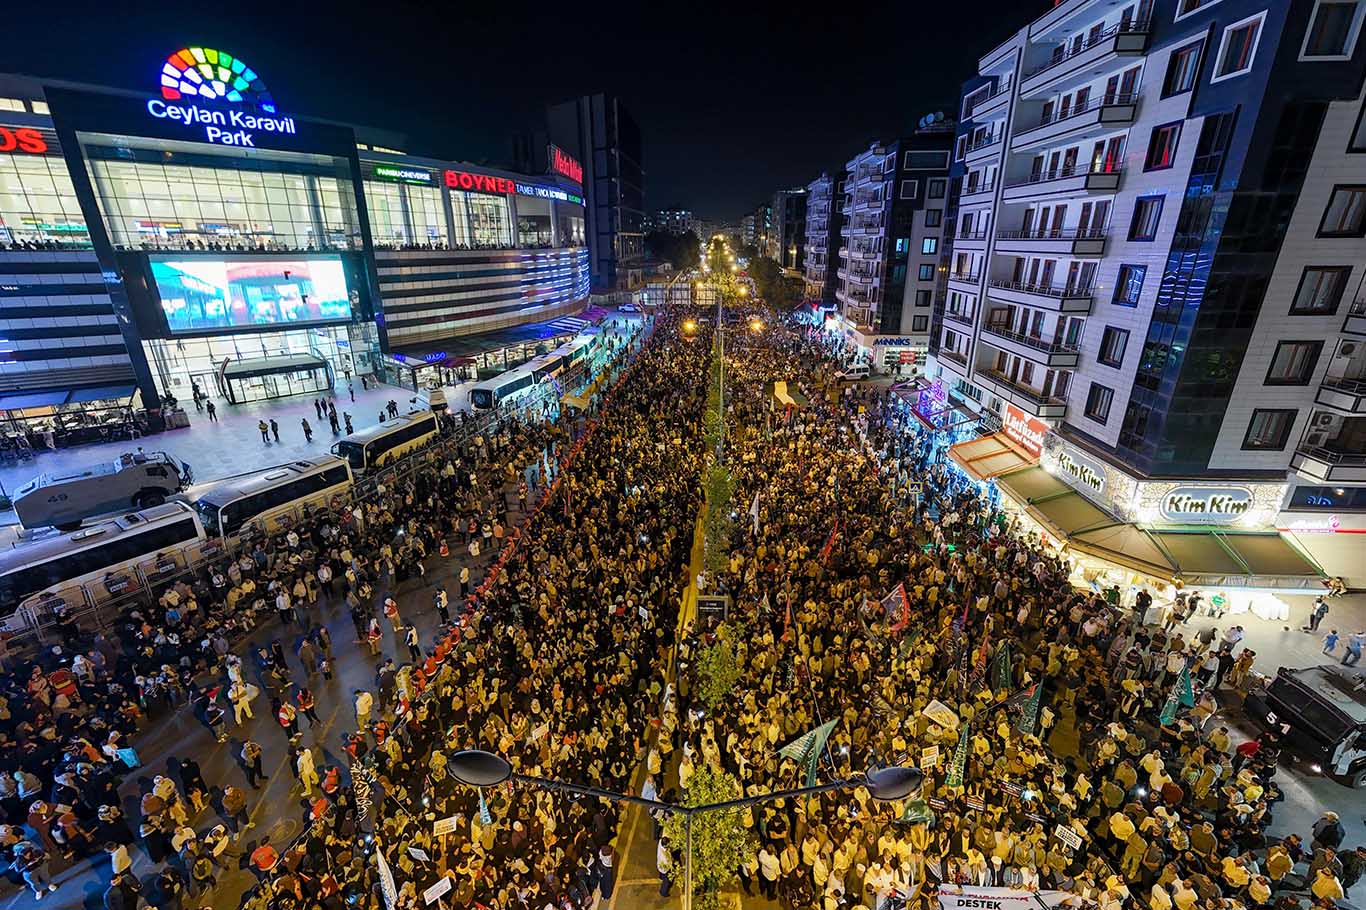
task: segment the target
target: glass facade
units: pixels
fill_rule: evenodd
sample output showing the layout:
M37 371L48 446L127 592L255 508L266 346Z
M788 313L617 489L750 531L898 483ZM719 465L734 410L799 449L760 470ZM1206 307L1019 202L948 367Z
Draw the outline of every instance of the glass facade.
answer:
M516 203L518 227L518 247L523 248L548 248L552 246L551 207L549 200L528 198L518 198Z
M188 249L265 250L338 250L362 248L350 179L336 167L303 160L311 156L240 158L89 145L84 149L97 200L115 248L133 250Z
M450 245L440 188L377 180L365 180L364 191L369 213L373 243L377 248L398 249L407 248L446 249Z
M457 195L465 197L463 201L467 207L469 222L469 235L465 239L457 235L457 242L474 249L511 249L513 244L508 201L506 197L477 193L452 193L452 206L458 204Z
M0 154L0 248L11 245L36 246L89 246L87 227L63 159L58 155Z

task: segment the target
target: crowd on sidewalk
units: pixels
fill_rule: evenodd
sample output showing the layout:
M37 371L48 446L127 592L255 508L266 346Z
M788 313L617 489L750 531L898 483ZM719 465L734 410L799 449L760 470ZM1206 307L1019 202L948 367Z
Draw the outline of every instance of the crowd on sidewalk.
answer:
M695 656L723 635L732 642L741 676L732 693L712 706L682 688L664 750L679 749L678 780L684 788L702 766L731 775L747 796L804 784L804 767L778 753L785 744L831 720L834 726L819 759L822 780L856 774L880 763L926 765L919 798L879 804L863 789L771 803L743 811L753 847L736 871L742 887L796 908L879 910L900 898L930 909L940 886L986 885L1067 891L1103 909L1300 908L1339 900L1366 869L1366 849L1339 852L1344 831L1332 812L1302 836L1273 836L1278 744L1270 735L1236 747L1215 715L1219 685L1236 685L1253 661L1233 628L1220 640L1138 625L1101 596L1071 587L1066 564L994 509L989 495L944 462L944 448L910 422L885 389L833 387L833 367L798 330L727 339L728 461L737 478L735 502L757 507L739 520L728 567L718 582L735 599L730 621L683 645ZM772 381L798 386L812 405L792 411L773 404ZM925 481L921 497L910 496L909 481Z

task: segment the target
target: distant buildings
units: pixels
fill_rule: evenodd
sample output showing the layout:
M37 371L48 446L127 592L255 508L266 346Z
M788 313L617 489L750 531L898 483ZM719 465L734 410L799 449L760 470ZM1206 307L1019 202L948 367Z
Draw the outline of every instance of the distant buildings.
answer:
M774 194L770 209L772 216L772 229L769 236L767 254L786 270L800 271L804 267L805 239L805 224L807 209L807 191L804 186L792 189L781 190Z
M697 226L692 211L676 208L659 210L652 213L648 220L647 229L677 235L681 235L691 231L695 231Z
M582 164L588 223L592 281L594 290L619 290L637 287L643 279L643 238L645 227L643 155L641 131L634 118L614 96L594 93L554 105L547 110L548 138Z
M842 170L836 177L824 172L807 186L807 206L805 226L804 277L804 298L825 310L833 310L836 304L835 295L838 282L839 253L842 226L844 222L842 197L844 186Z

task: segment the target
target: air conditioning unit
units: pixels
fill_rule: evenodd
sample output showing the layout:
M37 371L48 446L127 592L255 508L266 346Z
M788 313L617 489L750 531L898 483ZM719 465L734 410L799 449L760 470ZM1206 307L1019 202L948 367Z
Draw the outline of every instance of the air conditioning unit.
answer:
M1313 425L1317 427L1323 427L1331 425L1335 422L1335 415L1327 412L1318 412L1313 419Z
M1338 348L1336 355L1337 359L1345 359L1353 357L1357 351L1359 342L1343 342Z
M1305 435L1304 442L1307 447L1320 447L1325 445L1328 440L1328 433L1321 431L1311 431Z

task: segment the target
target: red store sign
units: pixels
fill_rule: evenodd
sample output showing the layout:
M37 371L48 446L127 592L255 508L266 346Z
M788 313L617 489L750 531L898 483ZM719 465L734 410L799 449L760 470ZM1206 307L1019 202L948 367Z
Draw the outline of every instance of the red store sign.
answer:
M49 149L47 142L40 130L32 128L23 128L0 126L0 153L13 152L36 154L46 154Z
M1043 440L1049 429L1047 423L1026 414L1014 405L1007 405L1003 420L1003 430L1006 436L1037 458L1041 455Z
M460 171L446 170L444 175L446 184L449 188L500 194L514 194L517 188L514 181L506 178Z
M575 182L582 184L583 180L583 168L579 161L566 153L556 145L550 144L550 163L551 171L566 177Z

